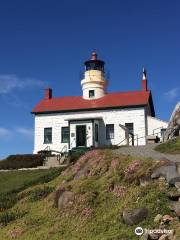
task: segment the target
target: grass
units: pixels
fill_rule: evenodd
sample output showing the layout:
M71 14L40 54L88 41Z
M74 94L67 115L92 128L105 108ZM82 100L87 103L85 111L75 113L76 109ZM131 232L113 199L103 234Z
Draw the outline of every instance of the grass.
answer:
M178 138L170 140L162 144L158 145L155 149L157 151L162 152L160 153L176 154L180 154L180 137L178 137Z
M15 170L15 171L4 172L0 172L0 210L11 208L18 200L18 193L27 188L34 185L48 182L58 176L62 170L58 169L51 169L47 170L41 170L23 171L19 171Z
M139 159L128 156L122 156L114 155L113 151L109 150L95 150L85 154L77 162L66 169L62 174L47 182L40 182L22 189L18 192L18 196L21 196L17 203L10 208L0 213L1 224L0 229L0 240L16 238L20 240L30 240L34 239L43 240L103 240L134 240L139 239L134 235L134 230L137 225L132 226L128 226L123 222L122 213L124 209L132 209L140 207L147 207L149 212L148 218L143 221L139 226L152 229L157 227L153 220L155 216L159 213L164 215L168 214L172 215L168 207L168 201L165 194L166 188L165 182L153 181L149 183L146 187L142 187L139 183L139 178L145 175L149 175L160 163L154 160L143 158ZM63 188L74 193L74 200L62 209L55 208L55 193L51 190ZM87 163L90 171L80 178L74 178L77 172L84 167ZM170 229L179 227L179 224L170 227Z
M53 179L59 175L61 171L60 169L46 169L44 170L39 170L23 171L19 171L15 170L15 171L4 172L0 172L0 194L5 193L12 192L17 192L27 187L35 184L47 182Z

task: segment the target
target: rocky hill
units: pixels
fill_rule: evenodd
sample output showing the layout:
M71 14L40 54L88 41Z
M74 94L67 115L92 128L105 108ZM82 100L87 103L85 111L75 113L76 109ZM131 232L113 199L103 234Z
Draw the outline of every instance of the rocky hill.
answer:
M1 209L0 216L0 240L8 239L33 240L37 239L42 240L56 239L67 240L126 240L130 240L140 239L134 232L136 227L141 227L145 230L160 229L173 230L168 238L161 233L154 233L144 234L141 239L180 239L180 229L179 218L180 214L178 201L180 194L179 177L176 172L176 166L170 163L166 160L159 161L148 158L136 158L117 154L112 150L94 150L88 152L79 159L76 163L71 165L56 178L50 182L36 185L25 189L18 194L18 201L14 206L9 209Z

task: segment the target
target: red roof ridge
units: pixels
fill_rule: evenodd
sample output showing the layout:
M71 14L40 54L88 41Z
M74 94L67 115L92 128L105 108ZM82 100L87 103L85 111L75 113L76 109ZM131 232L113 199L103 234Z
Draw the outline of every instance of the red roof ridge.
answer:
M85 99L84 100L82 96L72 96L54 97L50 99L43 99L33 108L32 113L39 114L37 113L61 112L72 111L70 112L77 111L89 110L98 109L102 109L115 108L144 106L149 104L152 105L152 109L153 109L153 105L152 101L151 92L149 91L140 91L116 92L111 92L100 98L91 100Z
M85 101L89 101L98 100L102 99L110 95L119 94L127 94L131 93L129 94L135 93L133 94L140 93L150 93L150 90L145 91L139 90L134 91L132 91L134 90L130 91L114 92L109 92L104 96L98 99L91 99L93 100L83 99L84 98L81 96L76 95L74 96L62 96L52 97L51 99L47 99L47 101L51 100L52 99L56 100L60 99L71 98L80 98L84 100ZM44 100L43 98L42 100Z

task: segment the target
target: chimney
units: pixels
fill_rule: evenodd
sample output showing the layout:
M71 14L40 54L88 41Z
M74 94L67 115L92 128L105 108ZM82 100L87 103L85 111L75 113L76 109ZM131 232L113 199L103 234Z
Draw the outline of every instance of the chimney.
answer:
M142 91L148 91L147 80L147 73L145 69L143 67L143 71L142 82Z
M52 89L50 88L46 88L45 91L45 99L48 100L52 98Z

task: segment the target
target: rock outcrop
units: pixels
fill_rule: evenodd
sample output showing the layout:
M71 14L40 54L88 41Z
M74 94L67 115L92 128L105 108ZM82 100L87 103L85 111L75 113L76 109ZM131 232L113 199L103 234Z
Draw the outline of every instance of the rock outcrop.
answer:
M130 211L124 210L123 213L123 219L126 224L131 225L137 224L141 222L142 221L147 218L148 214L148 209L146 208L139 208L132 211Z
M73 192L69 191L64 191L60 196L58 202L58 208L60 209L64 207L68 204L70 203L70 200L72 202L74 196Z
M152 179L155 179L161 177L161 176L166 178L166 182L167 180L168 184L173 185L177 182L180 182L180 176L177 170L177 165L174 163L171 164L167 166L162 166L156 169L151 176Z
M169 122L168 127L166 131L164 140L167 141L167 140L180 135L180 102L178 102L172 114Z
M69 204L73 202L74 198L74 193L65 189L66 188L61 187L60 188L56 190L55 195L54 202L55 206L59 208L60 209L64 208L65 207Z

